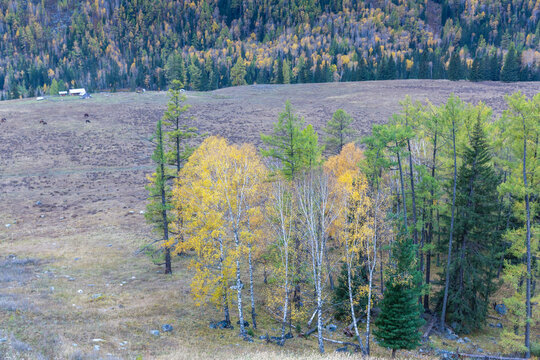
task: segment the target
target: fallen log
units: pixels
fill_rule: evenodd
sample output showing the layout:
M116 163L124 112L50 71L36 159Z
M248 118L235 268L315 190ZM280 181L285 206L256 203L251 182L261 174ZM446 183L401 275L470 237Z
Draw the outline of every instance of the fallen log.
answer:
M428 338L431 331L432 331L433 327L434 326L437 319L434 315L429 323L427 328L424 334L423 333L423 338L426 339Z
M360 346L357 344L350 342L335 340L323 337L323 340L328 342L342 345L351 346L355 347L355 351L359 351L360 350Z
M470 358L474 358L490 360L527 360L526 358L516 357L511 357L497 356L485 354L486 355L478 354L466 354L457 352L456 355L459 357Z

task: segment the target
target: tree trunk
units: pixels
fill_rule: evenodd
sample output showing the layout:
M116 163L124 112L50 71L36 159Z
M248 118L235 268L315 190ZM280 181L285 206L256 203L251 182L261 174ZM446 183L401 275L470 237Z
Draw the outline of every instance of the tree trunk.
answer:
M399 149L397 149L397 153L396 151L397 156L399 171L401 188L401 192L403 204L404 225L405 231L408 234L407 215L406 199L405 197L404 184L402 167L401 162L399 151ZM397 144L396 142L396 146L397 148Z
M416 226L417 222L416 199L415 193L414 176L413 168L412 155L410 143L410 140L407 140L408 149L409 153L409 173L411 186L412 204L413 227L413 236L414 244L417 245L418 243L418 235Z
M257 329L256 316L255 306L254 291L253 271L252 256L252 249L250 245L249 247L249 259L248 257L249 265L250 287L251 307L252 323L253 329Z
M395 358L396 350L397 349L392 349L392 358Z
M165 173L163 146L163 140L162 131L160 127L159 134L159 139L158 137L159 145L161 150L160 155L160 161L161 179L160 183L161 189L160 188L161 194L162 215L164 238L164 243L168 244L169 240L168 227L167 209L165 189ZM172 274L171 258L170 253L170 247L167 245L165 248L165 274Z
M288 279L288 241L285 245L285 276L284 295L284 299L283 316L281 332L281 337L284 342L285 338L285 329L287 324L287 320L288 306L289 300Z
M323 332L322 306L322 298L321 283L320 266L323 264L318 264L319 270L317 273L317 280L316 278L317 286L317 318L318 340L319 350L322 355L324 353Z
M349 253L349 247L346 242L346 248L347 256L346 254L347 276L348 290L349 294L350 306L351 315L355 332L360 348L364 351L364 349L360 335L358 329L355 311L354 308L353 291L352 287L351 268L352 254Z
M224 256L224 252L223 241L221 235L220 235L218 239L220 246L220 251L219 266L221 274L222 282L222 289L223 293L222 295L223 299L223 303L224 319L228 326L229 324L230 326L230 316L228 304L227 289L227 285L225 281L224 271L223 266Z
M531 355L530 332L530 325L532 317L531 300L531 282L532 278L531 263L531 240L530 217L530 207L527 180L526 166L527 146L527 131L524 119L523 121L523 127L524 131L523 136L524 139L523 144L523 179L525 191L526 219L526 230L527 262L526 296L526 315L525 338L525 346L527 347L526 356L529 359Z
M428 290L424 296L424 310L429 313L429 290L431 267L431 250L428 250L426 257L426 265L425 282L428 287ZM428 232L426 240L427 244L431 244L433 240L433 225L434 219L433 215L434 197L434 190L431 186L430 193L430 212L429 217ZM437 142L437 131L435 131L433 145L432 166L431 171L431 175L432 179L435 179L436 164Z
M237 298L238 308L240 332L241 337L246 335L244 323L244 319L242 301L242 291L243 285L241 280L240 267L240 260L237 256L236 263L236 282ZM239 235L236 229L234 232L236 248L238 252L240 246Z
M454 168L453 181L453 191L452 200L451 215L450 234L448 250L446 272L445 287L442 308L440 324L440 330L443 331L444 329L447 304L449 287L451 258L452 250L453 234L455 211L456 188L457 176L457 165L456 152L455 129L455 119L456 118L452 117L452 131L453 153Z

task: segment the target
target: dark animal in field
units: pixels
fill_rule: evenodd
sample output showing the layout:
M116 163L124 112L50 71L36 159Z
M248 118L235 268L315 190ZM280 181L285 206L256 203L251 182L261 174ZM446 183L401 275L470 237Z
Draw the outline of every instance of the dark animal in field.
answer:
M42 119L39 121L40 124L47 125L47 122Z
M85 118L88 118L89 116L88 112L87 114L86 112L84 115Z
M87 120L86 118L85 123L90 123L91 122L88 118Z
M0 123L4 123L8 120L6 118L2 118L0 121Z

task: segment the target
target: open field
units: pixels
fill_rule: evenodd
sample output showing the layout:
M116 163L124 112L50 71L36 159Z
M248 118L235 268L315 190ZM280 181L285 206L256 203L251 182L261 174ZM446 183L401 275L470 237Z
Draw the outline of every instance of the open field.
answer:
M165 276L145 255L135 255L136 250L153 239L153 235L142 214L146 203L145 176L152 171L151 144L147 141L166 106L166 92L148 92L143 94L127 93L95 94L92 99L56 98L39 101L31 99L0 102L0 117L8 120L0 125L0 358L122 358L222 358L245 353L244 358L282 357L288 351L313 351L316 338L306 340L295 338L283 349L258 341L246 343L236 336L236 331L210 330L207 322L220 316L214 309L196 308L189 294L190 272L187 268L188 257L175 258L173 276ZM343 108L357 120L354 125L362 134L368 134L372 124L385 122L399 107L399 102L409 95L415 100L427 100L439 105L453 92L466 101L475 102L483 101L499 115L505 105L503 95L519 90L530 96L540 91L539 83L510 84L413 80L401 81L291 85L263 85L223 89L206 93L187 93L195 125L205 132L223 136L234 142L252 142L259 145L259 133L270 131L287 98L305 119L319 130L337 108ZM488 328L481 336L484 351L498 351L495 342L499 329ZM155 338L148 332L170 322L176 330ZM261 313L261 328L267 330L278 326ZM374 349L378 355L389 354L381 349ZM327 346L330 353L337 347Z

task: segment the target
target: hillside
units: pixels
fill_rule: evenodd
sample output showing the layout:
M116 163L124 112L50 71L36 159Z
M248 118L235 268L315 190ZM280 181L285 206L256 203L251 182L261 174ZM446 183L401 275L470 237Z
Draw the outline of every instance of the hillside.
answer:
M168 277L144 255L135 252L154 237L141 212L146 204L145 177L153 168L150 158L152 147L147 140L166 107L166 92L141 93L101 93L86 101L75 97L62 98L10 100L0 105L0 118L6 118L6 123L0 123L0 219L0 285L0 339L0 352L7 358L107 358L134 358L139 355L152 358L222 358L224 354L282 358L290 351L310 353L317 345L314 337L306 340L296 337L282 349L259 340L247 345L233 332L210 330L207 324L221 315L212 307L195 307L190 292L191 271L187 269L189 256L174 257L175 275ZM207 92L188 92L187 97L196 123L203 131L224 136L235 142L259 143L259 133L269 131L288 98L302 116L319 130L337 108L345 108L356 120L354 127L366 135L374 123L384 123L399 107L399 103L408 93L413 99L441 104L453 92L467 102L486 102L499 116L503 108L504 95L519 90L529 96L538 92L536 83L506 84L411 80L338 84L263 85L236 87ZM485 332L470 335L476 349L481 346L486 352L498 352L500 329L488 327ZM433 346L454 350L466 346L454 341L440 341L435 338ZM174 325L174 332L155 337L149 333L167 323ZM261 328L269 330L278 325L261 310ZM374 345L375 356L388 353ZM419 353L403 353L418 358ZM332 353L337 345L327 349Z
M241 84L300 83L418 78L422 79L521 80L539 80L540 2L536 1L477 0L462 2L449 0L363 1L312 0L306 1L257 0L253 1L219 0L97 1L55 0L40 1L0 0L0 98L15 98L40 95L72 87L85 87L91 90L147 88L153 90L166 89L171 79L180 79L189 90L208 90Z

